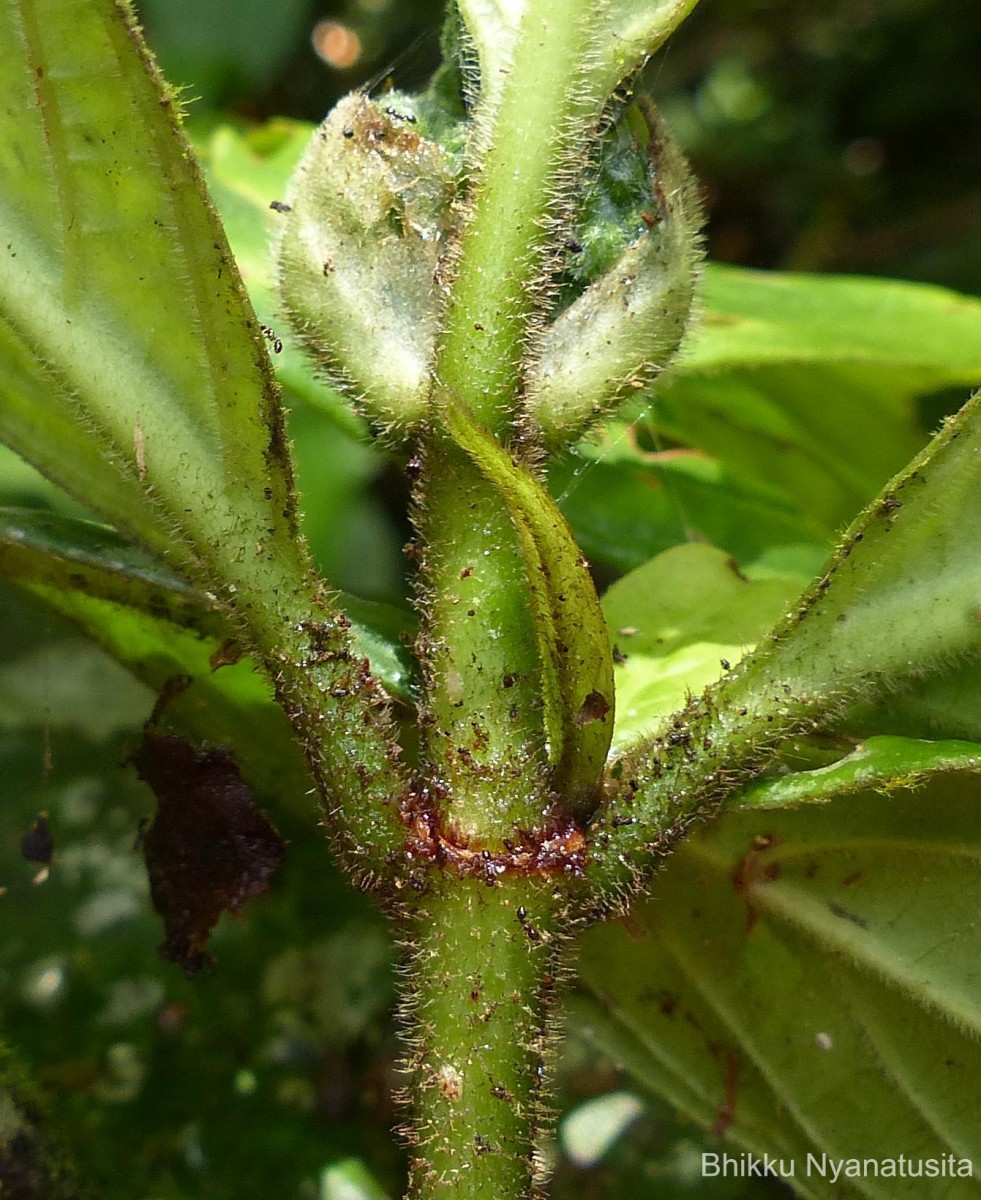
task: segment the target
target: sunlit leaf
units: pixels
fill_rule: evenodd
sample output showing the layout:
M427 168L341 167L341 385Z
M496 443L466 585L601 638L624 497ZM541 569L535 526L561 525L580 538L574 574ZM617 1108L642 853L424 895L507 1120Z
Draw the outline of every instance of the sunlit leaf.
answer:
M126 10L107 0L78 5L62 0L32 0L6 9L0 23L0 55L6 65L0 90L0 156L5 184L0 211L6 249L0 274L0 363L3 367L0 437L76 497L171 561L198 574L203 561L224 580L233 580L247 560L258 586L295 585L299 574L287 453L265 347L225 241L174 115L175 99L156 75Z
M684 374L705 373L763 364L840 362L885 368L897 379L904 375L910 390L926 390L956 383L971 385L981 369L981 300L935 286L873 278L764 272L713 264L706 268L704 284L705 316L691 338L683 363Z
M786 808L796 804L824 802L860 789L913 787L920 781L929 782L931 775L941 771L969 770L981 766L981 743L965 741L927 741L895 736L878 736L859 743L850 752L828 765L811 770L786 771L769 774L741 793L737 807Z
M604 595L602 605L613 642L617 647L615 748L619 750L655 728L658 722L719 678L785 613L799 592L800 582L792 578L747 581L722 551L702 544L687 544L670 549L615 583Z

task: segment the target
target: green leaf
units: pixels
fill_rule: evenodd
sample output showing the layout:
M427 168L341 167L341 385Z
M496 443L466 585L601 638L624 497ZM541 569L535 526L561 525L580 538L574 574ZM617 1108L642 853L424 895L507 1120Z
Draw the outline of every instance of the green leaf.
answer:
M957 415L854 525L822 578L751 660L727 696L727 702L772 719L795 710L831 713L847 698L856 701L886 695L930 672L941 672L981 651L981 506L976 502L981 481L981 398L975 398Z
M878 367L844 365L833 361L826 364L787 364L731 369L717 375L683 376L656 401L651 418L656 443L684 443L714 457L736 481L796 514L803 532L828 540L922 447L923 437L915 422L912 381Z
M796 514L804 540L827 541L921 448L923 436L916 419L915 398L941 389L974 387L981 376L981 301L939 288L886 280L767 273L707 264L701 298L705 309L669 379L657 389L650 418L653 446L642 447L617 424L611 425L599 453L602 461L643 463L660 477L677 443L712 456L728 481L752 496L768 520ZM703 530L707 519L697 510L690 515L693 527Z
M662 656L691 643L707 641L748 644L756 641L780 616L796 596L796 580L748 581L723 551L701 544L690 544L671 549L615 583L603 596L602 608L612 632L621 637L623 650L650 657Z
M900 787L912 787L936 772L974 769L981 765L981 743L966 741L923 741L907 737L876 736L860 743L847 754L830 764L813 770L795 771L761 779L740 794L736 807L785 808L801 803L824 802L857 790L868 790L878 787L891 790Z
M695 330L681 367L685 374L715 373L739 367L781 363L825 364L831 362L877 365L904 377L912 390L973 383L981 370L981 301L932 285L870 278L764 272L709 263L702 288L706 316Z
M160 81L126 6L109 0L23 0L0 15L0 163L7 186L0 207L6 252L0 261L0 375L7 389L0 405L0 438L115 525L214 595L268 675L302 738L334 821L336 845L376 867L405 836L392 799L406 786L385 706L351 653L345 625L312 575L297 525L287 438L266 346L175 113L175 97Z
M192 736L196 740L229 747L252 785L305 815L309 808L310 777L297 738L270 687L249 657L239 657L232 628L208 600L168 569L106 527L34 510L0 510L0 575L77 626L154 693L161 693L183 677L187 686L177 686L162 713L164 727ZM404 613L348 596L348 607L356 619L350 630L353 653L368 659L377 678L395 695L411 704L414 694L413 672L400 640L407 632ZM7 671L6 703L29 709L40 667L45 721L53 720L54 695L50 678L58 650L39 663L16 660ZM120 705L100 705L98 729L104 730L150 718L152 698L124 685L114 686ZM62 707L84 708L106 663L91 659L88 672L77 669L86 656L72 647L73 668L58 685L64 696Z
M108 526L35 509L0 508L0 573L11 581L76 591L148 612L179 627L192 627L202 634L220 636L228 631L226 622L189 583L140 547L133 544Z
M981 1192L976 1178L925 1184L923 1179L842 1177L836 1186L807 1171L807 1155L865 1159L978 1159L981 1140L973 1115L981 1101L981 944L975 915L981 843L976 813L981 796L981 746L871 746L867 754L888 772L904 762L922 786L889 786L884 775L867 788L856 766L836 768L838 801L799 808L733 811L677 850L659 880L654 900L635 907L627 922L602 925L583 937L580 975L597 999L576 1008L586 1034L633 1075L708 1127L757 1153L771 1153L797 1165L791 1184L805 1196L895 1198L940 1194L964 1200Z
M670 549L615 583L603 596L602 607L614 643L620 652L614 671L617 698L614 743L616 751L654 730L659 722L723 674L727 664L735 664L790 607L801 585L795 579L746 580L724 552L705 545L689 544Z
M919 681L915 690L904 694L884 697L877 706L859 705L843 716L838 724L839 729L863 736L878 732L890 732L909 737L958 738L981 741L981 665L975 657L945 671L942 675Z
M7 65L0 88L0 139L5 185L0 211L7 249L0 264L0 361L4 376L0 436L57 483L170 561L199 573L203 561L224 581L234 581L244 561L268 585L299 574L289 470L268 356L221 231L174 116L174 99L156 75L126 9L107 0L78 5L62 0L28 0L7 8L0 22L0 56Z
M642 739L651 735L666 718L684 707L693 695L697 695L724 675L725 663L736 663L751 646L718 642L695 642L658 657L628 654L625 661L615 666L616 714L611 750L616 756Z
M211 660L225 639L234 640L234 630L210 600L169 569L107 527L36 510L0 509L0 574L74 621L148 686L159 691L168 678L180 674L205 677L212 674ZM369 659L374 675L395 695L410 702L413 694L412 666L401 642L412 634L408 615L396 609L346 596L341 602L354 619L350 631L354 653ZM257 679L247 690L249 706L261 695L263 704L272 705L271 689ZM215 680L219 693L232 673L225 666ZM220 734L198 727L195 732L220 742Z
M981 476L981 398L973 399L853 525L824 574L768 636L723 679L671 717L671 724L634 747L612 770L622 785L592 823L591 875L610 902L638 885L663 857L666 842L682 834L693 817L716 810L759 773L781 750L781 742L809 731L831 731L856 704L874 704L920 686L923 679L939 679L981 656L981 507L976 502ZM656 832L638 842L635 825Z
M642 449L625 425L608 426L598 446L585 443L550 470L550 485L582 548L592 562L607 564L621 571L633 570L668 547L692 540L704 540L730 553L748 574L793 574L805 581L817 575L831 548L825 520L802 516L792 499L773 487L740 477L729 465L700 451L672 450L662 454Z

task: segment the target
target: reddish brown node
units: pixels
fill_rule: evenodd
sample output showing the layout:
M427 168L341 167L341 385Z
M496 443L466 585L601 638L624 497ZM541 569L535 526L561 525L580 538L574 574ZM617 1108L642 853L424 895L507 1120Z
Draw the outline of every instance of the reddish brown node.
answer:
M463 876L476 877L492 885L505 875L536 876L572 875L581 876L585 868L587 845L583 831L572 821L553 824L538 832L517 831L513 840L506 839L501 849L493 849L463 836L443 819L443 812L448 793L445 785L435 781L415 788L401 801L400 812L407 830L407 848L414 862L424 865L448 868Z

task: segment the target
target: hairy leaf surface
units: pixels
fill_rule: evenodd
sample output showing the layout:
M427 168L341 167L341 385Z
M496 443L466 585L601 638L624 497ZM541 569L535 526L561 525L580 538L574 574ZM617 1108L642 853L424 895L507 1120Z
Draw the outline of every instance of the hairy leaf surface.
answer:
M6 7L0 22L0 56L6 65L0 89L0 137L4 184L0 216L6 250L0 263L0 359L4 377L0 437L83 502L176 564L199 572L201 558L232 578L245 560L281 579L283 561L296 571L289 475L278 406L263 342L224 238L173 114L175 99L158 79L125 7L103 0L80 5L60 0L24 0Z

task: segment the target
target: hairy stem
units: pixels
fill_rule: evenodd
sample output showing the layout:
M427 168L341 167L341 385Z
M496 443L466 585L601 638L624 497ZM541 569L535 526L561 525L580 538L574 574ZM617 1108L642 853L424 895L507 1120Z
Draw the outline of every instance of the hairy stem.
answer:
M852 525L823 575L768 638L721 683L672 718L655 739L628 755L611 771L616 787L590 829L589 884L613 904L642 884L666 850L696 816L712 812L758 772L781 740L827 720L849 703L875 700L981 650L978 608L981 580L976 549L981 539L981 511L977 503L978 464L981 459L981 399L971 400Z
M506 79L493 81L494 105L478 111L478 171L445 322L436 376L468 405L478 421L493 432L503 432L513 419L529 322L543 289L528 282L542 279L560 176L568 168L577 143L584 144L590 129L575 128L581 64L587 47L588 19L595 6L593 0L526 0Z
M501 1200L527 1196L537 1182L533 1147L543 1117L542 1090L549 1001L555 986L554 965L557 950L554 887L547 878L510 877L491 887L474 879L454 879L441 876L417 913L408 1015L412 1031L409 1063L414 1120L409 1136L412 1147L409 1200L457 1196L466 1200Z
M277 698L289 717L306 754L327 819L326 826L335 848L357 884L368 887L392 874L388 864L404 855L406 830L398 806L408 790L408 776L400 759L398 745L384 693L368 670L368 661L353 654L348 634L349 622L336 610L312 576L288 588L289 573L285 570L279 588L239 591L231 615L244 623L251 646L274 684Z
M498 847L521 828L531 831L540 825L544 806L542 776L546 768L536 635L516 533L499 491L476 471L463 451L446 439L434 437L426 452L424 497L419 506L420 531L425 541L426 628L422 640L427 718L425 729L427 766L440 795L435 797L454 839Z

